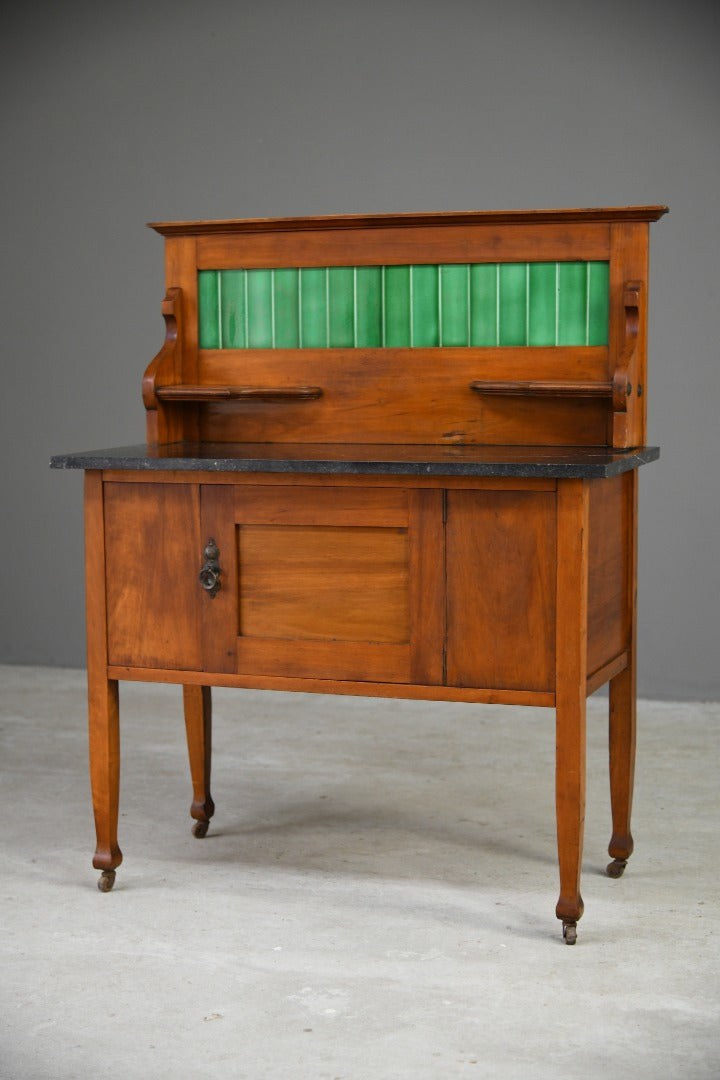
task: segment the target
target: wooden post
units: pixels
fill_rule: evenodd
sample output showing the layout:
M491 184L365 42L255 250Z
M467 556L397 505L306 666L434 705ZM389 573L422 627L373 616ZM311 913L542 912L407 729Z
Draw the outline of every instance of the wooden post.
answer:
M608 876L616 878L622 875L633 849L633 840L630 827L635 768L636 722L636 603L637 581L637 497L638 471L634 469L626 475L626 504L624 545L626 569L627 668L609 682L609 740L610 786L613 832L608 851L613 861L607 867Z
M580 882L585 815L588 554L588 484L580 479L562 480L558 481L557 532L556 694L556 803L560 893L555 915L563 921L563 934L568 944L575 944L578 924L583 912Z
M107 651L104 526L102 474L98 471L87 471L85 479L85 542L88 692L90 774L97 843L92 866L103 871L97 885L100 891L108 892L114 884L116 869L123 860L117 839L120 758L118 682L107 678Z
M205 836L215 808L210 793L211 751L211 686L183 685L183 697L188 750L193 791L193 800L190 812L195 822L192 831L197 838Z

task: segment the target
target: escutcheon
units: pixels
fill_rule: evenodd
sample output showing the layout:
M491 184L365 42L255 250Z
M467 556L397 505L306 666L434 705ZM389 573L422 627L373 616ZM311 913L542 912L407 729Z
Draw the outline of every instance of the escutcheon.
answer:
M220 553L214 539L210 538L205 546L203 554L204 562L198 576L199 582L210 598L215 598L220 588L220 578L221 570L219 561Z

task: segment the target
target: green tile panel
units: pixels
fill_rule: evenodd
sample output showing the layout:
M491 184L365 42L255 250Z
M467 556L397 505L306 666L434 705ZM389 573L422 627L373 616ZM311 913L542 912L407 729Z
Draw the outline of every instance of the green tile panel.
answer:
M199 340L203 349L375 347L409 348L523 346L603 346L608 342L609 275L607 262L461 264L231 270L204 270L198 272Z

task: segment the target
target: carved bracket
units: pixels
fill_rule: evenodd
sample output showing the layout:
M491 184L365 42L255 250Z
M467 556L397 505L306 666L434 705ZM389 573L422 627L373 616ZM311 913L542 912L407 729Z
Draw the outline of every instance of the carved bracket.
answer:
M639 397L644 389L639 385L634 388L628 374L637 348L641 322L640 311L643 293L643 283L639 281L629 281L625 283L623 296L624 316L623 342L612 382L613 392L613 412L626 412L628 407L628 399L634 391Z
M180 371L180 353L182 338L182 290L177 287L169 288L161 306L161 312L166 324L165 340L161 349L151 362L145 372L142 386L143 400L146 410L158 410L158 398L156 394L156 381L159 375L172 378L173 373Z

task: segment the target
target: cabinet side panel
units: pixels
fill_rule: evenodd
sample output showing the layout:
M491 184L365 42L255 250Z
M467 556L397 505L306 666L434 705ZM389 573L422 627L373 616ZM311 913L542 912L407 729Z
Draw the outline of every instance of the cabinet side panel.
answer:
M109 663L115 665L201 669L199 611L197 578L202 550L199 526L199 495L197 485L161 485L106 482L104 495Z
M589 515L588 590L588 646L587 669L590 675L628 648L628 630L625 599L627 589L625 547L628 527L624 475L615 478L595 481L590 484Z
M450 686L481 687L521 690L550 691L554 688L555 640L555 571L556 531L553 494L517 491L497 493L473 492L449 492L447 528L447 681Z

